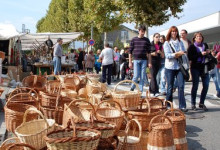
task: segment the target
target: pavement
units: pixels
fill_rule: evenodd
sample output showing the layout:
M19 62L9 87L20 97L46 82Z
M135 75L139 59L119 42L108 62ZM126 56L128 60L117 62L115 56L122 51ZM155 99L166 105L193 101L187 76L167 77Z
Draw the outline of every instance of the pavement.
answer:
M220 150L220 112L220 99L214 96L216 93L215 86L212 80L210 82L209 88L205 104L209 110L208 112L204 112L203 110L199 110L195 111L191 110L191 101L190 103L191 96L190 96L192 84L191 82L186 82L185 87L185 95L187 106L189 110L185 115L187 120L186 119L187 124L186 129L187 134L186 135L188 143L188 149L191 150ZM4 120L4 114L2 111L0 114L0 140L4 140L3 139L6 134L6 130ZM5 90L1 97L2 100L4 104L4 101L5 95L13 90L13 88L3 87L1 87L5 89ZM116 90L128 90L130 89L129 84L122 84L124 85L119 85ZM174 108L178 108L178 103L177 90L174 94ZM202 89L202 85L200 81L197 98L197 108L198 106L201 91ZM118 82L114 82L108 87L113 90L115 86ZM144 96L146 95L145 91L148 90L148 87L144 87L143 97Z

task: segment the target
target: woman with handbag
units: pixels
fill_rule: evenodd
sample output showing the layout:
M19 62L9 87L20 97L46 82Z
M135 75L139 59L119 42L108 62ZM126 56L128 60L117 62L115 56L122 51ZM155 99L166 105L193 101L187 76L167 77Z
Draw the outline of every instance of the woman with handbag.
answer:
M193 82L191 93L191 100L192 110L196 110L196 99L199 82L199 77L201 77L202 81L203 88L201 94L200 99L199 108L202 108L204 111L208 111L204 103L208 91L209 85L209 78L208 69L206 63L206 59L209 54L208 45L204 43L203 44L204 39L203 35L199 32L197 32L196 34L195 32L193 39L193 43L188 49L188 57L190 62L191 60L191 68L190 66L192 77L192 84Z
M168 84L167 91L166 100L173 102L173 89L175 76L177 78L178 82L178 91L179 109L180 109L184 112L186 112L189 110L187 109L186 108L186 103L184 93L184 85L185 83L183 75L181 71L180 70L180 65L182 64L179 64L181 60L182 55L184 55L186 51L182 42L180 39L178 30L176 26L172 26L169 30L167 35L166 38L167 41L164 43L163 48L164 46L165 60L165 72L167 79L167 86Z

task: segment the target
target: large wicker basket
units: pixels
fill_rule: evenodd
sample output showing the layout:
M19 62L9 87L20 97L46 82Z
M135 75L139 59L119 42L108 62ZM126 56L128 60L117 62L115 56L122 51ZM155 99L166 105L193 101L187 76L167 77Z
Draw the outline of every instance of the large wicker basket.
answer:
M100 139L101 134L99 131L92 129L80 127L75 127L74 123L72 123L73 125L73 129L68 128L55 131L52 132L47 134L47 135L45 138L46 144L47 142L47 148L50 150L92 150L96 150Z
M134 82L130 80L124 80L120 82L115 86L115 87L112 94L113 100L116 101L121 104L123 110L127 111L128 110L133 110L137 109L139 105L139 101L140 99L141 93L137 84ZM123 83L126 83L124 82L129 82L135 84L138 90L139 91L117 91L118 84L119 85Z
M77 91L80 89L80 79L77 75L74 75L70 76L66 76L64 79L64 87L67 89L71 89Z
M47 133L53 131L55 126L55 120L51 119L45 119L45 118L41 112L36 109L30 108L25 112L23 122L20 126L16 128L15 133L20 140L21 141L24 143L31 145L35 148L37 149L41 149L45 147L46 145L46 143L43 138ZM27 115L30 111L34 111L38 113L43 119L35 120L28 122L26 122L26 119Z
M147 130L149 126L149 124L151 120L153 117L162 113L162 110L160 109L157 110L151 109L151 105L150 105L148 100L144 99L146 102L147 106L144 110L144 108L142 108L143 103L141 103L141 105L140 109L139 109L132 111L128 111L128 118L131 119L137 119L140 123L142 127L142 130Z
M74 117L75 122L82 121L90 121L91 117L92 116L90 115L95 113L95 109L93 105L89 102L84 100L75 100L70 103L68 104L70 105L64 104L63 122L63 126L66 127L67 127L69 121L70 123L72 117L73 119ZM86 108L84 107L86 104Z
M133 119L129 121L126 127L125 134L125 136L119 137L119 139L118 150L142 150L141 143L140 143L142 135L142 129L141 125L138 120L134 119ZM130 127L131 128L135 131L135 129L136 129L134 125L136 124L138 127L139 132L138 136L138 138L135 134L135 132L133 132L134 134L130 135L129 134Z
M111 101L105 100L98 104L95 115L98 120L102 120L112 122L116 124L115 135L117 134L120 129L124 119L125 113L123 112L121 107L119 103L115 101Z
M17 137L10 138L5 140L1 145L0 147L0 150L6 150L10 146L14 144L22 143L20 141ZM21 150L21 149L18 149L18 150ZM23 149L22 150L23 150Z
M5 119L6 129L11 132L15 132L14 131L22 122L24 114L24 112L28 109L32 107L34 107L35 106L19 103L11 103L11 98L9 98L4 108L5 114ZM27 116L27 120L29 121L37 118L37 114L32 112Z
M23 86L33 88L37 91L43 91L47 81L46 78L40 76L34 75L30 75L32 76L28 76L24 78L22 82Z
M188 146L185 132L186 124L186 120L185 116L182 111L181 111L178 109L169 109L171 110L167 110L164 114L166 116L172 121L173 125L173 133L174 143L176 147L176 150L188 150Z
M21 93L26 93L36 98L37 101L39 97L38 98L38 94L34 89L25 87L20 87L15 89L11 92L10 93L8 97L9 98L10 98L15 95ZM29 98L28 96L27 99ZM24 100L24 97L23 98Z
M167 117L163 115L159 115L152 118L152 119L149 125L149 129L148 144L148 150L163 149L176 150L174 143L173 135L172 130L172 124L171 120Z

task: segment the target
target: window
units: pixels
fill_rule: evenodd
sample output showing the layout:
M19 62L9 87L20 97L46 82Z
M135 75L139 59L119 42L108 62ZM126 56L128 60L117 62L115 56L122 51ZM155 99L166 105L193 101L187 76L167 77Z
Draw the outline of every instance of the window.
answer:
M125 41L128 40L128 31L121 31L121 40Z

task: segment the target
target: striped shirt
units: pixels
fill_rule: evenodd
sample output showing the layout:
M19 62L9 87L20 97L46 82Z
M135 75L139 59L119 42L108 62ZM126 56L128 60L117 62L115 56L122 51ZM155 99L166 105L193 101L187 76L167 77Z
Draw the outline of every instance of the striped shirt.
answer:
M151 45L149 39L145 37L141 38L137 37L134 37L131 42L130 45L130 54L132 54L135 61L136 60L146 60L147 58L147 53L150 53L151 52L150 47Z

